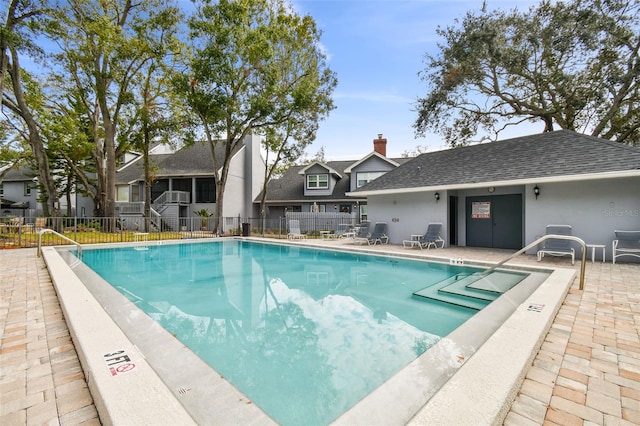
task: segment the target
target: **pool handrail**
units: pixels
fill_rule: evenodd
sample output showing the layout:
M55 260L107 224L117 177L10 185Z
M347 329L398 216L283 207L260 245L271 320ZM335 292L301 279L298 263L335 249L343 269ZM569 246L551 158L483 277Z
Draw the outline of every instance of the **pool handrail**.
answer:
M482 272L481 275L487 275L510 260L519 255L536 246L547 239L562 239L577 242L582 246L582 252L581 267L579 289L583 291L584 285L587 249L586 243L581 239L575 236L547 234L537 239L533 242L523 248L495 265Z
M68 241L77 246L78 253L78 257L81 258L82 256L82 248L81 244L63 235L52 229L43 229L39 231L38 236L37 257L41 257L42 252L41 249L41 239L43 234L48 233L52 233L62 238L63 239Z

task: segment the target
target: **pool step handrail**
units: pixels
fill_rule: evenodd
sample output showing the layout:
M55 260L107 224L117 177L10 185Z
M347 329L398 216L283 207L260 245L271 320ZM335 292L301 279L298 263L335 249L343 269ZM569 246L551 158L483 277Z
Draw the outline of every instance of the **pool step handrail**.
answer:
M78 257L81 258L82 256L82 248L81 244L61 234L54 230L46 228L48 229L43 229L39 231L38 236L37 257L41 257L42 252L41 251L41 243L42 235L46 233L52 233L69 242L76 245L78 252Z
M530 244L493 266L482 272L481 275L487 275L510 260L519 255L536 246L547 239L560 239L578 242L582 247L582 252L581 267L579 289L583 291L584 285L587 249L586 243L581 239L575 236L561 235L548 234L539 238Z

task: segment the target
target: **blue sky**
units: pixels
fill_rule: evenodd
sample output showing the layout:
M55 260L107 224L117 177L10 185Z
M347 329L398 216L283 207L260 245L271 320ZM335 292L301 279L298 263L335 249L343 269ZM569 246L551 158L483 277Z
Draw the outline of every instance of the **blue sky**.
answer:
M424 69L424 58L427 53L434 55L438 52L437 43L442 41L435 33L438 26L445 27L454 24L455 19L462 19L467 11L480 11L484 0L290 0L298 13L312 15L322 32L321 42L329 58L328 65L338 76L338 85L333 95L336 108L320 125L316 140L306 151L308 156L312 156L324 147L326 160L343 160L360 159L373 150L373 140L381 133L388 139L387 156L400 157L406 151L421 146L431 151L447 148L442 139L434 133L416 140L412 126L418 116L413 107L417 98L425 96L427 87L417 74ZM486 0L488 9L509 10L515 8L525 10L534 5L539 4L539 0ZM541 132L542 125L525 124L501 133L503 138ZM194 9L190 0L176 0L185 10ZM24 57L21 65L27 68L39 67Z
M426 94L426 84L419 79L418 72L424 69L424 55L438 53L437 44L440 40L436 34L437 26L445 27L453 24L456 18L461 19L467 11L480 11L482 0L291 0L299 14L310 14L323 32L321 41L329 57L329 66L337 75L339 83L333 95L336 108L320 126L316 141L306 150L311 156L324 146L326 160L358 159L373 150L373 140L381 132L387 139L387 156L400 157L405 150L412 150L418 145L427 147L430 151L447 148L438 134L416 139L412 126L417 116L414 106L416 99ZM488 8L507 10L516 8L524 10L540 2L527 0L487 0ZM525 125L504 133L504 137L512 137L542 131L542 126Z

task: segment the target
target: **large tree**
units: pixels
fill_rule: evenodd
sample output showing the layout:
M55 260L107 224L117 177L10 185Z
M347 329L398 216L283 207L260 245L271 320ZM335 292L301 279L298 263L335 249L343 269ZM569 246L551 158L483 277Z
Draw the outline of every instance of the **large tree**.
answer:
M319 43L320 33L311 17L297 15L285 0L221 0L217 2L202 0L189 23L194 54L186 70L176 77L176 86L189 108L200 122L201 134L211 148L213 167L221 172L216 176L216 216L219 222L223 215L224 192L231 158L247 135L267 127L279 127L293 119L298 119L306 112L309 117L322 118L332 107L331 94L336 84L336 78L326 64L326 57ZM216 147L220 144L225 150L221 159L216 154Z
M52 177L38 119L38 110L42 105L41 87L35 79L21 68L20 61L25 56L31 58L43 58L43 53L36 41L49 18L48 2L36 0L11 0L6 3L7 10L3 12L4 23L0 30L0 91L2 98L2 112L11 128L28 143L37 168L39 185L43 196L43 214L58 216L59 208L55 183Z
M136 114L127 112L136 108L133 92L135 87L144 85L145 70L149 63L162 58L167 53L161 49L165 46L159 39L172 31L181 15L176 7L172 7L170 2L151 0L140 2L129 0L102 1L98 0L68 0L68 9L61 10L58 36L61 52L59 56L59 81L69 84L66 88L84 108L84 119L87 123L88 139L96 145L91 158L97 175L96 202L97 215L115 217L115 173L119 158L128 148L129 139L121 126L125 116Z
M179 138L184 120L182 111L176 109L171 101L171 95L166 77L167 73L166 64L161 61L152 61L145 68L145 75L142 84L134 94L136 106L134 114L127 118L127 122L129 129L126 133L130 141L130 146L142 154L144 177L144 202L145 232L150 232L152 219L152 194L151 190L155 179L154 175L157 165L151 161L150 151L154 143L172 144L174 139ZM177 40L173 40L174 46L178 46ZM156 226L161 227L161 223L156 223ZM167 37L166 41L173 37Z
M557 128L568 129L630 144L640 144L640 4L635 0L571 0L567 2L553 2L547 0L527 11L485 11L467 14L462 21L446 28L438 28L438 34L444 39L436 56L427 56L422 78L428 83L428 94L418 100L418 117L414 125L418 136L430 131L440 133L451 146L468 143L475 138L496 138L505 127L527 121L542 123L542 130L551 131Z

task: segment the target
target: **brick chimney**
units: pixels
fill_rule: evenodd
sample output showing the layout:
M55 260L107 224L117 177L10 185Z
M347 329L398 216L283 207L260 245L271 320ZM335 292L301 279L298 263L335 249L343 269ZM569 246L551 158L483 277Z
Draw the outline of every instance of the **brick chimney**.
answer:
M382 137L383 136L382 134L378 134L378 138L373 140L374 147L374 151L386 157L386 151L387 139Z

